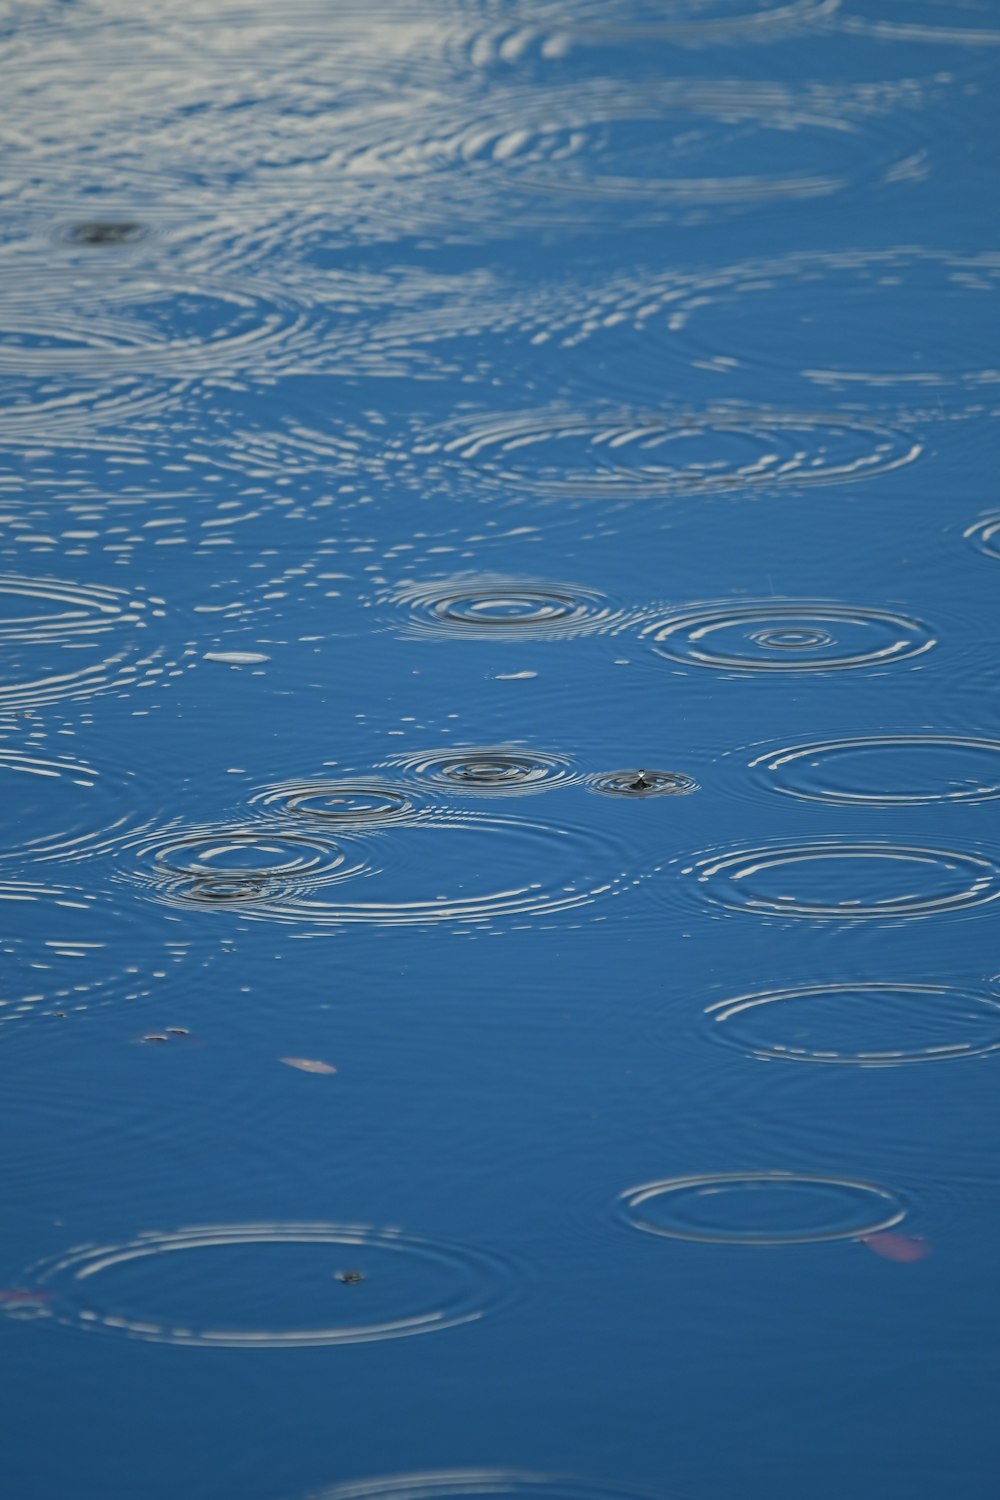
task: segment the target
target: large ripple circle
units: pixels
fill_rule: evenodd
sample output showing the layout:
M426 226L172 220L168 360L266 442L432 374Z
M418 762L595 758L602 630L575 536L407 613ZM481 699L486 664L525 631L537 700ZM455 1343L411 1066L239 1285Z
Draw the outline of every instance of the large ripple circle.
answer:
M885 1067L977 1057L1000 1049L1000 995L956 986L904 982L858 982L778 988L731 997L708 1006L705 1014L714 1023L711 1034L721 1042L755 1059L863 1067Z
M763 599L707 603L669 612L643 626L640 633L657 655L686 665L719 670L772 673L818 672L881 667L922 655L936 643L929 627L908 616L827 601Z
M26 1285L38 1291L41 1313L64 1325L151 1342L206 1348L283 1349L372 1342L435 1332L479 1319L509 1297L512 1269L495 1253L418 1238L394 1229L327 1223L198 1226L169 1232L151 1231L122 1244L81 1246L35 1265L26 1275ZM359 1284L344 1284L337 1273L360 1270Z
M294 853L268 854L261 829L249 836L239 869L207 868L204 838L178 846L174 840L156 843L152 851L165 853L144 880L154 899L175 905L234 910L241 918L292 924L304 930L330 930L360 924L378 926L470 925L485 929L516 920L522 923L575 913L580 922L644 878L626 868L626 852L588 826L550 825L521 819L439 809L419 819L396 822L385 828L339 830L335 847L321 840L311 827L301 846L341 856L337 864L296 868ZM230 848L224 829L210 834L222 849ZM286 826L277 842L282 850L290 849L291 837Z
M558 411L504 415L470 422L454 437L421 439L420 453L439 452L444 459L469 467L494 483L556 498L622 499L793 484L839 483L883 473L914 461L922 451L920 443L880 422L857 415L756 411L732 407L714 411L661 414L623 412L598 415Z
M877 842L855 842L830 838L824 841L723 850L703 857L683 868L702 900L715 907L769 917L851 921L928 917L966 911L989 903L1000 897L1000 869L994 860L977 853Z
M923 734L892 735L843 738L772 750L751 760L748 767L766 785L775 791L802 799L838 804L898 806L945 802L977 802L1000 797L1000 741L966 736Z
M619 1204L629 1225L644 1232L678 1240L736 1245L775 1246L852 1239L883 1231L901 1222L907 1211L902 1201L889 1189L870 1182L832 1176L776 1171L741 1173L717 1173L673 1178L641 1185L624 1193Z

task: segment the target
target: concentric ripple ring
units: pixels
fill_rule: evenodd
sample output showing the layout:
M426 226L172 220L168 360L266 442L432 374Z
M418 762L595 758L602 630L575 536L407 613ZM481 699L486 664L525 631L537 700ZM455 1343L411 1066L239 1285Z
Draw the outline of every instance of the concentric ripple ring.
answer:
M748 768L767 774L767 785L776 792L802 799L839 804L890 806L917 805L940 802L977 802L1000 797L1000 741L966 736L923 734L903 734L880 736L844 738L772 750L749 761ZM885 759L888 768L882 775L883 786L869 790L860 785L833 784L832 773L838 767L842 776L852 760L867 756ZM907 787L907 751L912 756L929 751L942 763L936 777Z
M627 1223L640 1231L668 1238L705 1243L758 1246L775 1246L855 1239L888 1229L904 1220L906 1208L895 1192L870 1182L832 1176L779 1171L760 1171L745 1173L717 1173L679 1177L648 1183L625 1191L618 1203ZM766 1215L790 1202L794 1210L796 1197L802 1198L803 1223L787 1229L752 1224L754 1213ZM663 1219L647 1216L650 1204L663 1209ZM737 1201L732 1222L725 1220Z
M498 745L434 750L394 757L390 763L435 789L447 788L453 792L478 795L519 795L544 791L573 782L576 778L568 760L554 754L507 745Z
M735 850L704 856L682 870L695 880L703 898L716 907L768 917L853 921L932 917L986 905L1000 897L1000 868L995 861L980 854L879 842L857 843L832 839L823 842L767 846ZM813 882L818 877L842 881L851 875L853 866L859 883L839 900L822 894L797 896L778 884L790 876ZM913 888L914 874L936 876L942 888L922 891ZM890 875L899 880L899 890L880 893Z
M893 982L863 982L797 986L738 995L709 1005L704 1014L715 1023L711 1034L725 1044L755 1059L861 1067L885 1067L977 1057L1000 1050L1000 995L947 985Z
M694 606L669 613L643 627L640 633L656 654L685 665L720 670L780 673L820 672L889 666L926 653L936 642L928 627L915 619L878 609L859 608L827 601L763 599L751 601L723 601Z
M251 805L259 805L270 813L281 813L300 820L368 825L394 822L415 816L417 809L408 790L373 778L362 780L343 780L331 778L312 778L278 783L254 794L250 799Z
M533 580L491 575L475 575L425 583L412 583L401 586L386 601L405 609L407 629L415 634L491 640L542 637L561 637L615 630L625 623L624 613L594 591L577 585L541 583Z
M148 1231L123 1244L81 1246L40 1263L25 1274L28 1287L50 1295L40 1304L40 1315L64 1325L151 1342L206 1348L282 1349L363 1343L432 1333L477 1320L509 1298L512 1268L496 1253L417 1238L395 1229L378 1229L362 1225L318 1223L288 1224L200 1225L169 1232ZM144 1262L162 1272L174 1256L185 1253L277 1246L320 1247L318 1297L328 1305L317 1308L317 1321L304 1327L274 1328L188 1324L115 1309L98 1303L100 1283ZM433 1289L415 1296L416 1306L367 1318L355 1300L341 1317L328 1317L335 1305L331 1248L344 1247L351 1260L390 1258L425 1271ZM221 1254L216 1287L227 1288L226 1256ZM444 1289L433 1290L434 1280L444 1283ZM377 1286L378 1274L368 1279Z

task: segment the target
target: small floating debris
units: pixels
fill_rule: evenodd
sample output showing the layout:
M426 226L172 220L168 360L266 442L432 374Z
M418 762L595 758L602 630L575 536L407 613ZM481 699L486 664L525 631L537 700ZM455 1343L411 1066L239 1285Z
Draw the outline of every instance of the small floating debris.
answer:
M67 238L76 243L92 246L115 246L134 243L146 235L146 228L139 222L127 220L93 220L79 223L70 228Z
M924 1238L891 1231L880 1231L861 1237L860 1242L880 1257L896 1263L914 1263L925 1259L931 1255L932 1247Z
M349 1270L337 1271L334 1278L341 1283L347 1285L354 1285L360 1283L365 1279L362 1271L355 1269L347 1269Z
M298 1057L283 1057L278 1059L281 1063L307 1073L325 1075L331 1075L337 1072L336 1067L323 1060Z
M204 660L237 666L261 664L270 660L270 656L263 653L232 651L210 651L204 653Z

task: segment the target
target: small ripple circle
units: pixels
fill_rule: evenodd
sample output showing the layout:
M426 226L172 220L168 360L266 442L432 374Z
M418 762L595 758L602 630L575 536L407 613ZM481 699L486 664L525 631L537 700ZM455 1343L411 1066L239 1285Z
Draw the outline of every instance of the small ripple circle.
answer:
M640 633L657 655L687 666L742 672L795 673L883 667L922 655L936 643L929 627L905 615L824 601L764 599L752 601L720 601L669 612L643 626Z
M517 795L545 791L577 780L570 761L558 755L507 745L491 745L475 747L458 747L413 753L393 758L390 763L434 789L477 795Z
M586 779L589 790L606 795L642 798L653 796L673 796L690 794L700 789L698 783L691 777L682 772L666 770L626 769L594 774Z
M773 989L731 997L708 1006L706 1012L713 1038L753 1059L873 1068L961 1060L1000 1050L1000 995L971 988L908 982L847 982Z
M415 634L491 640L561 637L615 630L625 624L625 612L595 591L582 586L492 575L478 575L423 583L407 583L396 590L385 600L403 612L405 628Z
M992 516L983 519L966 529L963 534L982 554L994 559L1000 559L1000 516Z
M347 824L381 824L413 817L418 809L408 789L372 778L354 780L318 777L277 783L254 794L250 799L251 805L258 805L269 814L284 814L299 820Z
M640 1185L625 1192L618 1203L627 1223L640 1231L672 1239L733 1245L776 1246L853 1239L885 1230L901 1222L907 1211L901 1199L889 1189L867 1181L823 1175L778 1171L758 1171L746 1173L717 1173L678 1177Z
M149 1342L206 1348L283 1349L363 1343L431 1333L480 1319L511 1296L513 1267L495 1253L363 1225L321 1223L194 1226L167 1232L151 1231L118 1245L84 1245L35 1265L26 1275L26 1286L37 1294L32 1313L71 1327ZM270 1289L265 1303L275 1318L262 1318L261 1281Z

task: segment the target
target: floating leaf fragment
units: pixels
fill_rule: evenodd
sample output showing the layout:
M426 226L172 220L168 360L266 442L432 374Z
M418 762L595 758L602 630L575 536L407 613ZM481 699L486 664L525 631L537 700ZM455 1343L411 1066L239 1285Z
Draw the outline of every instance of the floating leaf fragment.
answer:
M336 1067L322 1060L297 1057L283 1057L278 1060L287 1065L308 1073L328 1075L335 1074L337 1070Z
M914 1263L927 1258L932 1252L931 1247L923 1237L909 1235L892 1231L880 1231L862 1237L860 1242L882 1258L899 1263Z

